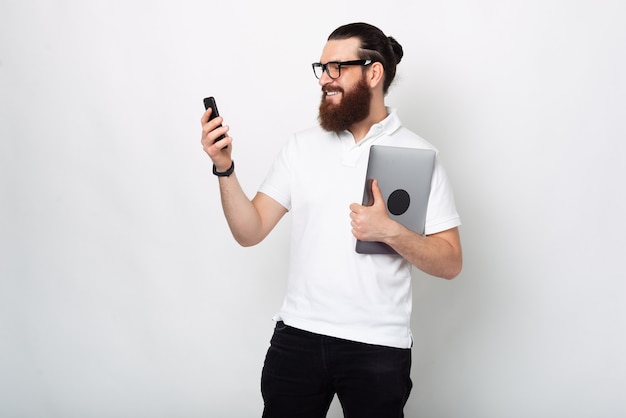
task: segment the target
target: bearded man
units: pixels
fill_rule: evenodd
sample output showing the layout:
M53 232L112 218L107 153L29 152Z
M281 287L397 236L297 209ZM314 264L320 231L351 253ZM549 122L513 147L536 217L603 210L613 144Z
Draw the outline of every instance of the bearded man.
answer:
M221 116L209 121L211 109L202 116L202 146L214 164L214 173L218 176L224 214L234 238L241 246L252 246L262 241L287 212L292 215L292 240L287 290L284 301L274 318L276 323L262 371L261 388L264 401L263 417L325 417L333 398L337 395L346 417L403 417L403 410L412 387L410 376L412 337L410 326L411 306L411 269L415 267L433 276L449 279L456 277L462 269L462 253L459 232L460 219L455 207L452 189L437 155L433 176L424 236L411 231L389 217L377 181L371 183L374 202L371 206L360 205L370 147L375 144L437 150L432 144L403 127L395 110L385 105L385 98L403 55L401 44L374 26L364 23L351 23L337 28L329 37L318 62L311 64L322 90L318 126L294 134L280 152L252 200L245 195L235 175L230 136ZM355 251L355 240L385 242L398 254L360 254ZM225 139L214 141L223 134Z

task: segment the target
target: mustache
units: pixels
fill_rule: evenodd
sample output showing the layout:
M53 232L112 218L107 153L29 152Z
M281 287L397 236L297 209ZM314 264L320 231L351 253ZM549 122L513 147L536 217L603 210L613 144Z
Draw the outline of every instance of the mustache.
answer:
M343 93L344 91L344 89L338 86L323 86L321 90L322 90L323 93L336 92Z

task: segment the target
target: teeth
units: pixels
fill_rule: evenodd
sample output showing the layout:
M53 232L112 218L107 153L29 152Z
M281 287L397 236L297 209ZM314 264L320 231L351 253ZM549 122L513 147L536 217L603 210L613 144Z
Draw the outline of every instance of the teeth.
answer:
M339 94L338 92L327 92L327 94L326 92L327 96L331 96Z

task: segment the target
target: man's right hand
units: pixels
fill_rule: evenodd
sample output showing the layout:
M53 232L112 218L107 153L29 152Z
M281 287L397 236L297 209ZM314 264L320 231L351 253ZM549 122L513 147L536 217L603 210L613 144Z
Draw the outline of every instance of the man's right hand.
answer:
M232 161L231 155L232 147L232 139L228 134L229 126L220 126L223 122L223 118L219 116L210 121L209 120L212 110L209 108L203 115L201 119L202 131L201 143L204 150L211 159L218 172L222 172L227 170L231 167ZM225 138L219 141L214 141L221 135L225 135Z

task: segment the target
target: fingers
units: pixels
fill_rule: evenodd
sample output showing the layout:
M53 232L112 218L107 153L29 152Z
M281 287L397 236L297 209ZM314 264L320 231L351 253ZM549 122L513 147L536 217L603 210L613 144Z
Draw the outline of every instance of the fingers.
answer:
M209 120L212 111L213 110L209 108L203 115L200 120L202 127L204 133L206 133L216 129L218 127L223 123L223 119L220 115L211 120Z
M201 141L203 145L210 145L217 144L215 141L223 135L227 137L217 141L220 142L229 137L228 136L229 126L220 126L216 128L211 128L212 121L203 126Z
M353 235L361 237L365 230L368 224L369 220L369 214L368 210L371 207L364 206L356 203L350 204L350 223L352 230Z
M200 121L202 126L203 125L206 124L209 119L209 118L212 113L212 108L208 108L203 114Z
M203 149L211 158L215 160L220 154L225 153L230 154L230 150L233 148L229 146L233 142L232 137L226 136L222 139L218 141L215 140L221 135L222 128L220 128L203 135L201 142Z
M371 183L371 189L373 200L373 204L369 206L362 205L355 203L350 205L350 211L351 226L353 235L359 239L366 240L378 240L383 232L386 224L389 219L383 195L377 180L374 179Z
M201 142L204 150L211 155L208 148L213 148L214 152L220 151L232 142L232 139L228 136L229 126L222 126L223 118L219 116L211 120L209 120L212 111L211 107L205 112L201 118L202 130ZM216 139L223 135L226 137L216 143Z

